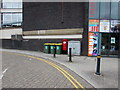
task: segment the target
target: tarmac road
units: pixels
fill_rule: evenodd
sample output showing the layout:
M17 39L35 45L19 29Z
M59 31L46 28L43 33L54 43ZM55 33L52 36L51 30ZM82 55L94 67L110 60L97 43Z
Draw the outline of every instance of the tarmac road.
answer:
M78 75L76 73L62 65L50 60L46 60L35 56L33 56L22 54L6 52L3 52L2 55L2 73L1 77L2 81L2 88L84 88L82 89L88 88L92 88L94 87L85 80Z

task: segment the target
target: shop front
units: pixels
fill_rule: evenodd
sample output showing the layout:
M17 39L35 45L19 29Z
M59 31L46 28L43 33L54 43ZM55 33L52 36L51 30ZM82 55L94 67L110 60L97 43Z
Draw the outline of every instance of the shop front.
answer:
M88 56L95 56L99 55L104 56L118 56L120 43L119 41L120 35L119 37L120 29L120 17L119 13L120 9L119 4L120 6L120 2L92 2L95 0L90 0L89 5L89 19L88 28L89 26L88 33Z
M120 29L119 27L120 25L120 20L97 20L93 19L95 20L89 20L89 25L88 40L88 56L97 56L99 54L103 56L117 56L119 52L119 35L120 31L119 33Z
M101 55L106 56L117 56L118 55L119 45L119 34L117 33L102 33L101 38Z

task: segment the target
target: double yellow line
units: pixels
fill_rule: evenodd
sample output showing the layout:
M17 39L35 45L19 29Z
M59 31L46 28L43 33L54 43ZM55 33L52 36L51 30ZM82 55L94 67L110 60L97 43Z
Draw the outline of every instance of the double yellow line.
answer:
M35 59L42 61L50 65L56 69L60 72L71 82L73 86L79 90L80 90L81 87L83 90L85 90L85 89L76 79L65 70L59 66L54 63L51 62L47 60L43 59L33 56L23 54L19 54L14 52L15 53L9 52L5 52L4 50L4 53L12 54L16 55L23 56Z

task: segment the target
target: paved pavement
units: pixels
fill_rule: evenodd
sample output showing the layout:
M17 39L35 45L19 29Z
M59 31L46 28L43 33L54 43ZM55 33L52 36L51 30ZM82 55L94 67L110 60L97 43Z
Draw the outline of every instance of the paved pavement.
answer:
M65 66L77 74L83 78L93 86L96 88L118 88L118 58L109 58L103 57L101 61L102 61L101 64L101 71L102 75L100 76L98 76L94 75L95 71L96 63L96 57L79 56L73 56L72 58L73 62L68 62L68 56L66 55L56 55L56 58L53 58L53 55L49 54L41 53L43 52L30 51L16 50L4 49L4 51L8 51L22 53L26 54L40 57L44 58L48 60L51 60L60 64L62 64L62 66Z
M63 74L58 70L47 63L46 64L46 60L48 63L49 61L59 66L66 71L74 78L85 88L92 88L94 87L85 80L78 75L76 73L62 65L57 63L53 61L43 59L39 59L36 57L27 56L29 55L24 56L24 54L20 54L12 53L3 52L2 55L2 69L3 73L2 82L2 87L5 88L75 88L75 86L70 82L68 78L66 78L64 74ZM80 88L76 83L76 82L74 83ZM71 80L73 80L72 78Z

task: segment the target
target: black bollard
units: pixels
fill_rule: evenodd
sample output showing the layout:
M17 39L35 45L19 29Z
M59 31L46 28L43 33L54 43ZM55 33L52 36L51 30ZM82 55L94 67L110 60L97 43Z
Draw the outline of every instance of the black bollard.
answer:
M96 73L94 74L98 75L102 74L100 72L100 62L101 56L99 54L97 57L97 64Z
M56 58L56 47L54 45L54 53L53 57Z
M69 48L69 62L72 62L71 54L72 50L73 49Z

